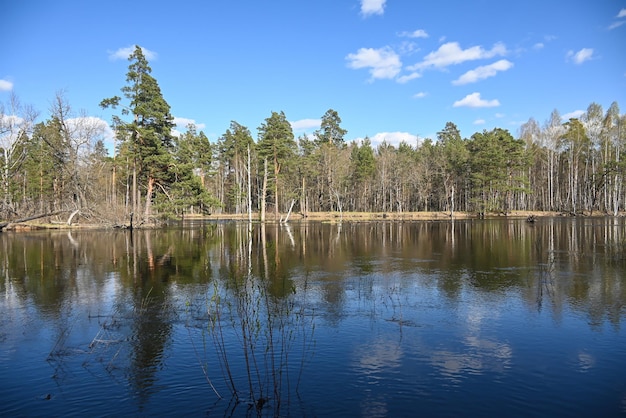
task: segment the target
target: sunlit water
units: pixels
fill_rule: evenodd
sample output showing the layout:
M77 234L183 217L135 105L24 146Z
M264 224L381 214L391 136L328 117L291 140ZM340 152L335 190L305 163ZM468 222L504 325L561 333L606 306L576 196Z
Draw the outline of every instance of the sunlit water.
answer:
M94 231L0 233L0 416L381 416L626 416L626 334L621 326L626 317L626 225L623 219L541 219L533 225L520 220L497 220L444 222L259 225L228 223L195 223L154 231Z

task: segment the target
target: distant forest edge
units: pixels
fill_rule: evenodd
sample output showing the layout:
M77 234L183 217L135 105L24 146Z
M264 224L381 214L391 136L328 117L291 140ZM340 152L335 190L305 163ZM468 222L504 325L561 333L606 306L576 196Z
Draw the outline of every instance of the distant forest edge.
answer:
M564 121L556 109L542 126L532 118L520 127L518 139L505 129L476 132L469 138L462 138L455 124L449 121L434 140L428 138L416 146L402 142L397 147L384 142L374 147L367 137L360 143L346 141L339 114L330 108L322 117L320 129L311 136L295 137L284 112L272 112L257 129L256 142L249 128L234 121L216 143L210 143L206 135L191 124L181 135L173 135L173 116L140 46L132 53L121 96L102 99L101 107L115 109L111 124L115 134L115 155L110 157L102 141L102 129L87 115L76 116L62 93L56 94L47 121L35 124L38 114L12 94L7 103L0 103L0 161L1 175L0 228L11 222L57 214L91 223L118 225L148 225L167 218L203 214L254 214L254 220L281 219L288 213L335 212L367 212L388 213L460 211L479 215L517 211L542 211L572 214L601 213L616 216L625 209L626 143L626 115L622 115L615 101L605 113L601 105L593 102L582 116Z

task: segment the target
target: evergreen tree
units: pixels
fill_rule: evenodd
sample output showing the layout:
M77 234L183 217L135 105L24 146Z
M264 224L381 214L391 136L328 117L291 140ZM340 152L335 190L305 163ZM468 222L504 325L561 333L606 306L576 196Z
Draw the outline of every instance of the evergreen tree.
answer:
M165 212L183 215L188 209L193 213L194 207L199 207L202 213L210 207L220 205L210 194L204 184L204 176L211 164L211 147L207 137L201 132L197 134L195 125L189 124L186 132L175 139L175 151L172 170L175 178L169 194L165 200L161 194L158 207Z
M465 142L461 138L460 132L455 124L451 122L447 122L444 129L437 133L438 145L440 152L440 161L443 181L446 197L446 201L448 205L451 218L454 214L457 197L457 191L463 187L467 172L468 153Z
M351 178L351 189L354 195L353 202L353 210L368 210L368 195L372 179L376 172L376 164L374 152L370 139L366 137L363 141L361 145L355 144L352 146L350 158Z
M59 151L62 149L60 145L62 141L57 121L54 118L43 123L35 125L31 139L25 145L26 158L24 164L25 187L23 196L30 202L31 206L41 213L59 210L63 193L64 181L63 175L66 162L66 155Z
M566 162L567 172L567 198L571 213L576 214L581 208L581 197L583 193L584 184L580 184L579 180L581 173L581 167L584 166L587 154L590 150L590 141L583 124L578 118L572 118L564 124L566 130L561 138L561 146L563 153L562 155Z
M468 145L470 154L471 176L474 195L474 205L479 214L483 215L488 211L498 211L506 214L512 209L512 198L514 193L520 190L527 191L525 169L528 164L525 153L523 141L514 139L508 131L496 127L491 131L485 131L473 135Z
M151 214L151 204L155 194L161 192L166 194L175 178L170 169L172 165L172 153L173 144L172 129L174 125L169 105L163 97L157 81L151 74L151 69L140 47L136 46L134 51L129 57L130 62L126 79L127 85L121 89L129 104L121 109L123 115L132 115L132 122L123 122L119 117L117 127L128 134L123 136L128 143L128 147L123 147L131 163L133 192L132 197L133 212L137 213L141 198L138 183L142 183L146 190L144 216L146 220ZM118 95L100 102L102 107L117 107L122 100Z
M339 117L338 112L330 108L322 117L321 122L321 129L315 132L317 145L325 143L334 145L338 147L342 147L345 146L344 138L347 133L347 131L340 126L341 122L341 118Z
M273 112L258 129L259 135L259 139L257 148L260 158L268 161L273 173L272 181L274 186L275 217L278 219L279 207L278 190L279 192L279 176L284 167L293 162L297 147L291 126L287 119L283 111L279 113ZM264 205L265 201L260 203Z
M221 197L227 211L237 213L243 213L246 209L247 200L245 196L247 187L247 159L248 149L254 151L255 145L251 134L248 128L232 120L230 126L218 141L220 169L220 174L225 195Z

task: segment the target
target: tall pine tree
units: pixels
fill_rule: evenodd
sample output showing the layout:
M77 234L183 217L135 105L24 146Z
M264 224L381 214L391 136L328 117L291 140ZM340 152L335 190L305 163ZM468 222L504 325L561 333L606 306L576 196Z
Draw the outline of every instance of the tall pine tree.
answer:
M128 106L122 106L122 115L132 115L132 121L127 122L117 119L116 127L127 135L120 135L128 144L120 149L126 150L131 166L132 195L131 199L133 213L137 214L141 200L141 189L146 189L144 213L144 220L148 219L151 215L152 202L156 193L167 193L175 177L171 169L172 165L172 152L173 144L172 129L174 125L169 105L163 97L157 81L151 74L151 69L141 47L135 45L135 50L129 57L130 62L126 79L127 83L121 90L128 101ZM100 104L103 108L110 107L115 108L120 105L121 99L118 95L104 100Z
M259 134L258 149L259 156L270 164L273 172L272 178L274 189L275 216L278 220L279 206L278 192L279 188L279 176L283 167L291 162L296 154L297 146L294 137L291 125L287 120L285 114L281 111L280 113L272 112L271 116L264 121L258 129ZM263 200L260 204L264 205Z

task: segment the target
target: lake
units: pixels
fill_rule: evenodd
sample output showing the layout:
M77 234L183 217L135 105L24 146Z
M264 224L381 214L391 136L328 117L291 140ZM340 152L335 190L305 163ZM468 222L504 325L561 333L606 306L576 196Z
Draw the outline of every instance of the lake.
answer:
M0 232L0 416L321 416L326 417L491 416L626 416L626 333L621 324L626 318L626 218L573 218L540 218L534 223L510 219L448 221L335 223L294 222L287 225L192 221L158 230Z

